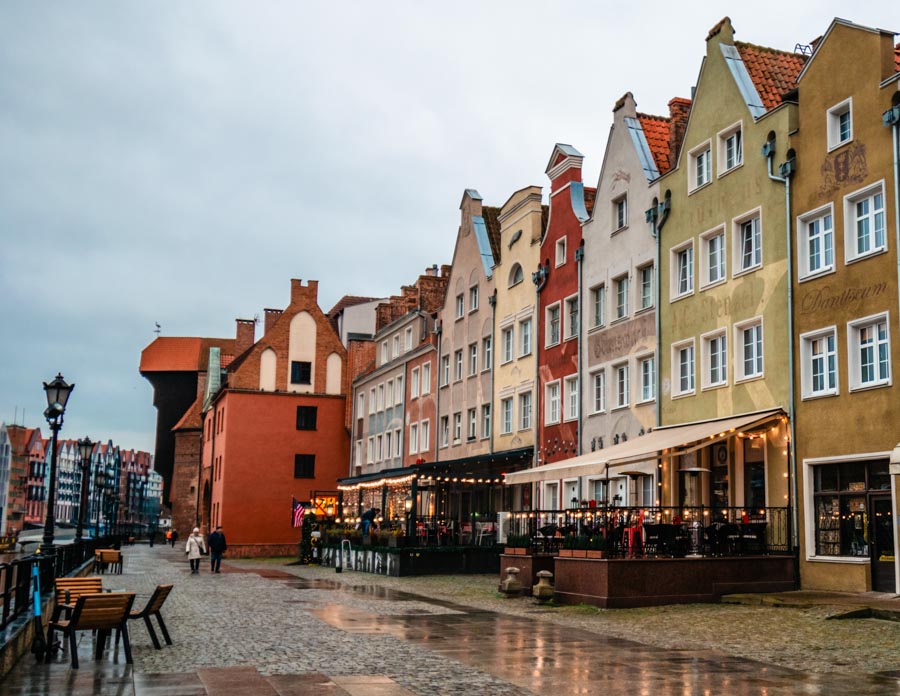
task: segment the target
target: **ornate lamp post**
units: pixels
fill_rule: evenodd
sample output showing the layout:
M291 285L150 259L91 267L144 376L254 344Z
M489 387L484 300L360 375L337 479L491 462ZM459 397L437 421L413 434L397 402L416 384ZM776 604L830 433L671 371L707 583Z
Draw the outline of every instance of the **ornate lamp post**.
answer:
M40 549L41 555L51 555L55 553L54 538L55 514L55 503L57 476L58 433L63 424L63 418L67 402L75 384L67 384L59 372L57 376L52 382L42 384L46 394L48 406L44 413L52 432L50 471L50 479L47 499L44 532Z
M81 487L79 511L75 537L76 543L80 543L82 540L86 509L87 509L87 500L89 493L89 476L92 456L95 444L87 437L77 441L80 456L81 476Z

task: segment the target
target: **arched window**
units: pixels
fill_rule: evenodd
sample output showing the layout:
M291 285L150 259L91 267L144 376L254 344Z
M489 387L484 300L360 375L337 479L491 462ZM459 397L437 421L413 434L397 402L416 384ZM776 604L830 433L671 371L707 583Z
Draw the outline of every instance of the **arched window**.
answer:
M516 263L511 270L509 278L508 286L511 287L520 283L524 280L523 270L520 264Z

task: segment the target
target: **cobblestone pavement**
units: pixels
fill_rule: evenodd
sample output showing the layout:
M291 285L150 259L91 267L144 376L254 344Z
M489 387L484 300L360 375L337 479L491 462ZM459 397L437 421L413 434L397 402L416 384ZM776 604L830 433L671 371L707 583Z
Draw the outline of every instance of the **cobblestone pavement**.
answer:
M175 644L156 652L141 622L132 622L133 669L109 649L100 661L92 660L90 633L79 638L80 671L70 670L67 655L56 656L49 665L38 665L27 655L0 685L2 694L106 694L166 696L257 694L296 696L303 694L377 695L571 693L638 694L900 694L900 680L874 674L900 669L900 659L891 654L900 643L900 623L870 620L827 621L833 609L700 605L607 611L581 607L544 607L525 599L507 600L496 593L496 576L389 578L264 561L225 561L222 574L190 576L183 552L165 547L125 549L125 574L104 577L105 587L140 592L136 606L160 583L174 582L176 587L162 611Z

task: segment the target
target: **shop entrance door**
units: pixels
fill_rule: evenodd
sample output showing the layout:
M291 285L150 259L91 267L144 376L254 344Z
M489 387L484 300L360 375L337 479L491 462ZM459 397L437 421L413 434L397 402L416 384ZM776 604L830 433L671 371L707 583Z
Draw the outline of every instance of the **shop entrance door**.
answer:
M871 498L871 513L870 517L872 528L872 591L895 593L895 569L893 523L891 500L890 496L878 495Z

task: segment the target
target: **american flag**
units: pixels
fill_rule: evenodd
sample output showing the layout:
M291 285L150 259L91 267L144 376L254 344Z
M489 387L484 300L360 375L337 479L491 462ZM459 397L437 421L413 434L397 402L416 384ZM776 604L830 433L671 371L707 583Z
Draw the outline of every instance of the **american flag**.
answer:
M303 520L305 513L305 509L301 503L292 497L292 526L296 528L302 527Z

